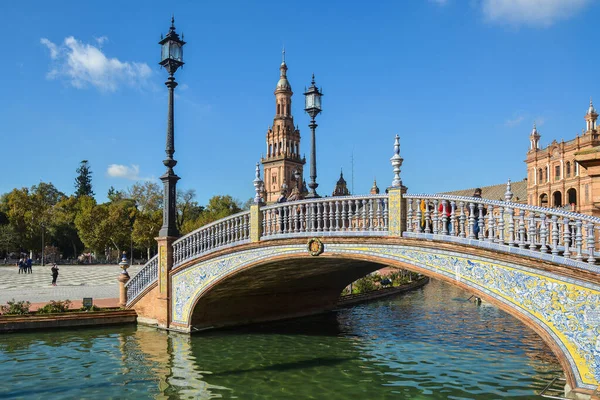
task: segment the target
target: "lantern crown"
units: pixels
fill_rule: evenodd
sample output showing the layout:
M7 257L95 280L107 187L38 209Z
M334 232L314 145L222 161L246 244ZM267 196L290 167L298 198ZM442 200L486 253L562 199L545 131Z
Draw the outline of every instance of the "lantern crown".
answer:
M174 25L174 17L171 18L171 26L166 36L159 41L161 48L161 61L158 63L165 68L172 76L178 68L184 65L183 58L183 47L186 43L179 36Z
M312 78L311 85L304 94L305 96L305 111L313 118L317 115L322 111L321 102L321 98L323 94L316 85L314 75L313 73Z

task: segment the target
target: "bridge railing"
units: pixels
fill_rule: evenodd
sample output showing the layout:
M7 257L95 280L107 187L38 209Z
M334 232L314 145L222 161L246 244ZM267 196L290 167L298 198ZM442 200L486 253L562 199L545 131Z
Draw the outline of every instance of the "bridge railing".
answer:
M489 200L479 198L447 195L404 195L407 205L407 227L403 237L425 237L430 236L435 239L463 242L486 247L500 247L497 249L532 255L536 257L557 261L557 257L566 260L572 260L580 264L584 263L595 264L599 256L599 249L597 243L597 233L600 229L600 218L566 211L509 202Z
M173 252L174 262L173 266L177 267L185 262L214 251L218 249L248 242L250 241L250 211L245 211L222 219L201 227L173 242Z
M126 283L127 297L129 303L134 299L148 287L157 280L158 274L158 255L156 255L148 261L141 270Z
M337 236L384 236L388 234L389 217L388 202L388 195L346 196L312 199L275 204L260 208L263 214L262 223L262 237L267 238L309 236L316 235Z

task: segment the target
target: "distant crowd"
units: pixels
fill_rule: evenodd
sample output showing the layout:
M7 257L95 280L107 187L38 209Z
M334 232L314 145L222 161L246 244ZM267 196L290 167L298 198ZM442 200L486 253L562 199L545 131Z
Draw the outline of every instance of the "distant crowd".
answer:
M18 268L18 272L19 274L23 273L27 273L31 274L32 272L32 266L33 262L31 258L27 257L25 258L20 258L17 263Z

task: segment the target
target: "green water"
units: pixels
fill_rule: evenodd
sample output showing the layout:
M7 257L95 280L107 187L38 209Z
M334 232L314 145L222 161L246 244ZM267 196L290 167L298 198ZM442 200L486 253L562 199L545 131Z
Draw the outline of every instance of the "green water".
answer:
M239 330L191 336L162 332L149 328L126 327L0 335L0 399L207 399L211 398L244 399L541 399L537 395L547 380L563 373L555 356L535 333L501 310L485 304L479 307L466 300L471 294L438 281L433 281L423 289L377 302L360 305L327 315Z

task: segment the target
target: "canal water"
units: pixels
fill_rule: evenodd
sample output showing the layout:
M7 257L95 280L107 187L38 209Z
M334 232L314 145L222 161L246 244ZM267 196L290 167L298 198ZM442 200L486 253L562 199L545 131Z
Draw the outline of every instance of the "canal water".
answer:
M326 315L243 329L188 336L134 326L0 335L0 399L325 399L540 399L539 392L551 377L563 374L555 356L534 332L506 313L485 303L480 306L468 301L470 293L433 279L424 289L371 303L359 305Z

